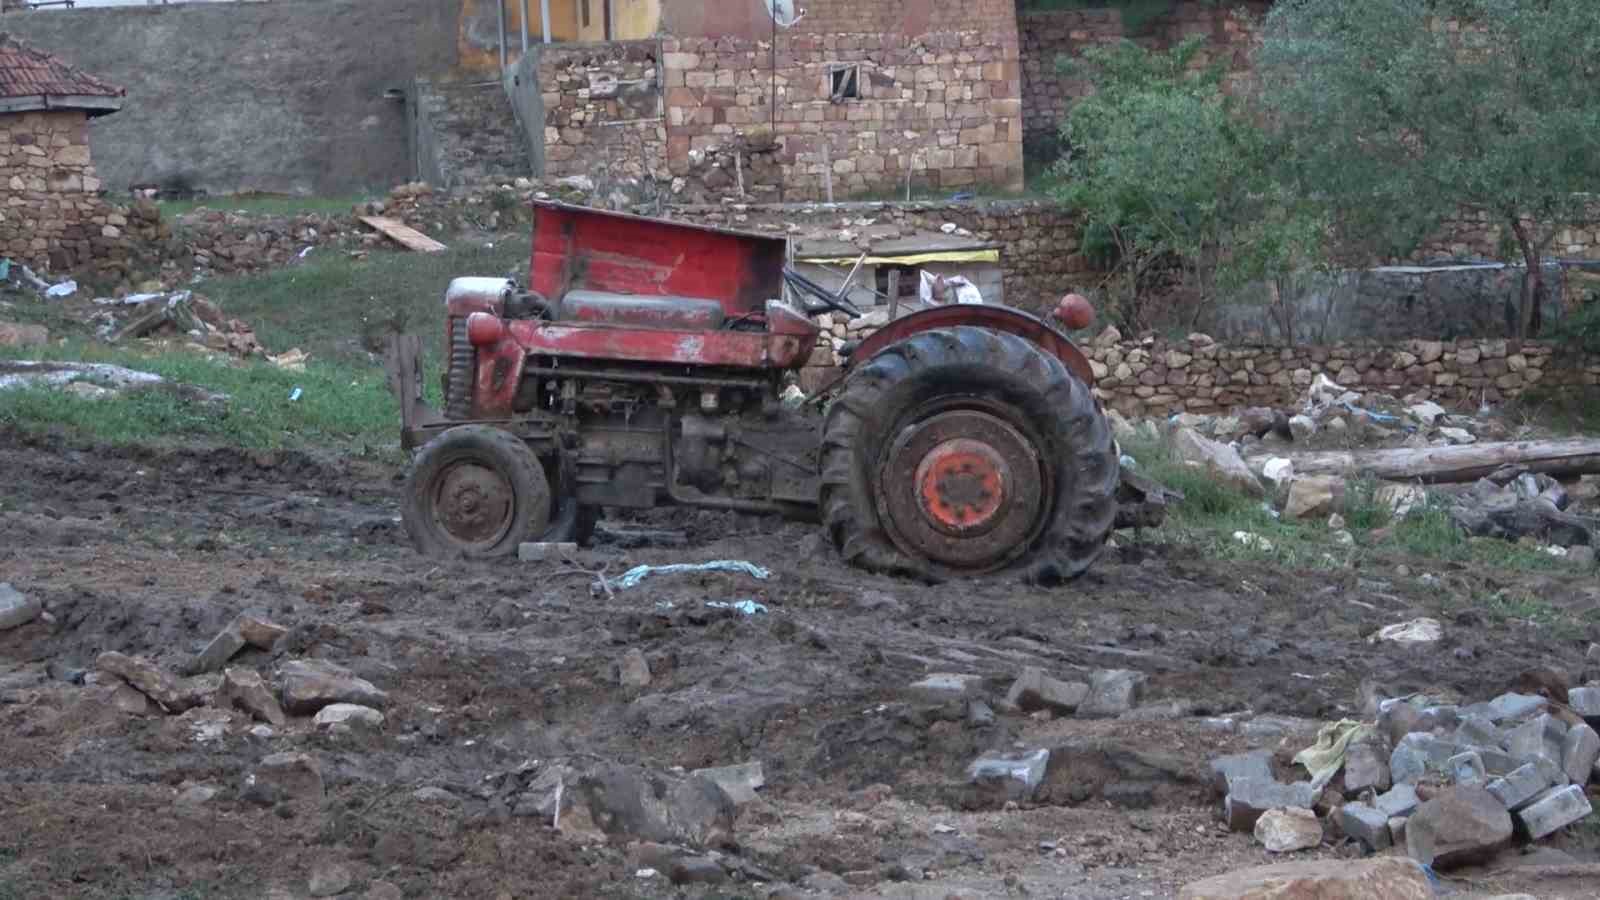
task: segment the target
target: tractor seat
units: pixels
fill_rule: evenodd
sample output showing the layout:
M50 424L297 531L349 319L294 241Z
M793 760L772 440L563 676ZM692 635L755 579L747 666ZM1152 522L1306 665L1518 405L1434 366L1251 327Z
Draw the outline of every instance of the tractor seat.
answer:
M561 300L558 320L679 330L718 330L723 323L724 311L720 303L709 299L673 296L623 294L601 291L580 289L568 291Z

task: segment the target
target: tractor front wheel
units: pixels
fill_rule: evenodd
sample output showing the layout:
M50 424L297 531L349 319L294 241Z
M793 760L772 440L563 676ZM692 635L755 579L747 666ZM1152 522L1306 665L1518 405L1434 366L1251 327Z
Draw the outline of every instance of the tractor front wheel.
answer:
M1089 387L1066 370L1060 361L1026 338L981 328L957 327L920 332L882 351L851 376L829 411L823 442L822 514L831 537L848 562L873 570L934 580L1015 568L1031 581L1055 584L1083 573L1099 554L1114 522L1118 465L1107 422Z
M507 432L487 425L463 425L443 432L419 451L407 475L401 506L404 523L416 548L427 556L489 558L515 554L520 543L536 539L549 523L551 507L550 483L536 455L522 440Z

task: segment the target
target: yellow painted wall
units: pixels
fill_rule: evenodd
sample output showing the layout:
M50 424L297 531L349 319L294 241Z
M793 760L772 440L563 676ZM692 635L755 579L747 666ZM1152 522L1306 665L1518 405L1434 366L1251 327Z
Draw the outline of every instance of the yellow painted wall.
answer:
M459 22L459 65L462 70L474 73L497 72L499 68L498 21L497 0L459 0L461 7ZM549 0L552 41L579 41L578 0ZM521 41L522 0L505 0L506 43L508 60L514 60L520 55ZM539 0L527 0L529 16L529 42L541 42L543 38Z
M619 40L635 40L648 38L654 36L658 29L661 15L660 0L612 0L613 38Z

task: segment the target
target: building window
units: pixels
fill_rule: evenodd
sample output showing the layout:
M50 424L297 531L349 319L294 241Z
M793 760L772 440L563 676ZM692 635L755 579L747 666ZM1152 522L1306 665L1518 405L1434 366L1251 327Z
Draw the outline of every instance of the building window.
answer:
M835 64L829 68L829 85L830 99L836 103L861 97L859 71L859 66L854 64L841 65Z

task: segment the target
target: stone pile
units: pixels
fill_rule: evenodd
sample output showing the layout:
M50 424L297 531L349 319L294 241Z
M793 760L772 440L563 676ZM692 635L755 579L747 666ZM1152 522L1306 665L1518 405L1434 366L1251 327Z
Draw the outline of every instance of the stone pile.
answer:
M1212 771L1225 797L1222 814L1232 830L1253 832L1271 852L1283 852L1320 846L1324 834L1342 834L1374 852L1401 845L1419 863L1442 869L1485 860L1517 839L1539 840L1593 813L1584 788L1600 776L1600 682L1572 690L1572 706L1567 710L1535 695L1505 694L1487 702L1463 706L1435 704L1423 697L1379 701L1376 726L1349 728L1340 768L1320 791L1311 780L1284 784L1271 773L1271 752L1263 750L1213 760ZM1309 825L1315 809L1325 814L1320 830Z

